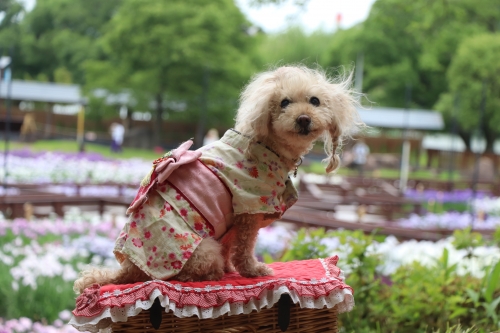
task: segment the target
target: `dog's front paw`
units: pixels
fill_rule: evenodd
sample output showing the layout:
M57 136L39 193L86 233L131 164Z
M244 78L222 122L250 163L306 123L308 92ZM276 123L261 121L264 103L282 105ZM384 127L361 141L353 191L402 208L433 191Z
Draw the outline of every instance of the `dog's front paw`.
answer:
M237 271L233 264L231 263L226 263L224 269L225 272L228 273L233 273Z
M248 277L253 277L264 276L273 275L274 271L265 264L259 262L252 266L240 267L239 266L238 272L239 272L241 276Z

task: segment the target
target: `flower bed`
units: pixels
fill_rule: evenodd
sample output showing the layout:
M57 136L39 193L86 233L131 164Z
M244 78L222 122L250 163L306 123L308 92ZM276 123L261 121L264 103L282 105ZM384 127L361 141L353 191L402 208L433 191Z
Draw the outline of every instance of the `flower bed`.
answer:
M476 211L473 215L468 212L447 212L440 214L428 213L422 216L414 214L411 215L407 218L398 220L395 224L401 227L417 229L451 229L449 230L463 229L467 227L472 227L475 229L490 230L500 227L500 216L493 216L485 215Z
M0 317L0 332L5 333L75 333L80 332L72 326L65 324L70 318L71 313L67 310L63 310L59 315L59 318L54 321L51 325L44 324L31 320L30 318L22 317L18 319L12 319L4 321Z
M95 214L83 214L75 210L70 213L63 219L42 219L31 221L23 219L8 220L0 218L0 283L4 287L0 289L0 317L11 319L26 317L36 321L43 319L47 322L52 322L58 318L58 314L63 310L70 310L74 305L74 293L72 289L73 282L84 265L91 263L99 265L117 266L116 260L112 256L113 241L124 223L124 219L115 219L113 223L110 216L105 217L107 222L100 222ZM33 326L33 331L41 327Z
M473 201L473 204L475 211L494 216L500 217L500 198L496 197L490 197L488 198L478 199Z
M454 244L455 238L451 237L436 242L411 240L400 243L394 236L388 236L382 241L374 241L367 246L367 255L379 258L381 263L375 269L380 275L389 276L402 266L416 262L431 268L442 255L445 249L448 251L450 265L457 265L457 272L461 275L470 275L480 277L484 276L485 268L500 261L500 248L493 246L479 246L469 250L456 248ZM295 247L298 237L297 232L279 226L260 229L256 247L256 254L262 258L266 257L268 261L281 259L288 249ZM333 233L329 236L319 237L308 235L301 241L305 244L303 253L321 250L320 257L324 254L335 254L340 257L339 266L347 273L353 271L346 259L353 253L353 243L357 240L352 237L352 242L342 243L341 238Z
M466 203L473 199L479 199L486 198L490 195L488 193L483 191L479 191L474 194L471 189L455 190L451 191L425 190L421 191L413 189L407 189L405 193L405 197L415 200L426 202L431 201L444 203L453 202L464 202Z
M10 153L7 159L8 175L8 183L60 184L69 183L92 183L96 184L110 182L128 184L139 184L141 180L151 167L151 162L138 159L130 159L124 160L103 158L101 155L93 153L63 153L49 152L35 153L28 151L15 151ZM5 179L4 168L0 172L0 178ZM0 155L0 164L4 164L4 155Z
M336 254L341 258L339 265L347 274L347 284L354 286L357 305L350 316L340 317L347 331L375 331L377 323L384 323L392 329L401 326L408 326L407 332L423 332L421 324L442 317L431 328L445 328L446 323L454 324L459 321L467 325L474 321L480 327L492 330L494 318L484 311L484 306L493 306L493 300L500 295L500 285L494 284L493 268L497 266L500 277L500 248L484 241L478 242L477 236L464 232L439 242L399 242L393 237L376 237L356 231L339 231L326 233L322 229L312 230L291 230L279 225L260 230L255 254L266 261L281 260L295 260L330 256ZM62 324L61 312L73 309L75 296L72 290L72 283L83 266L88 263L113 267L117 265L112 253L115 238L124 222L122 218L112 223L110 216L105 217L105 222L101 222L94 216L87 216L74 211L63 219L42 219L33 221L0 219L0 286L0 317L4 318L0 323L0 332L74 332ZM418 309L417 305L428 306L430 301L433 311ZM407 317L405 313L418 313L417 318ZM397 305L399 311L386 310ZM482 294L483 290L492 290L491 294ZM54 323L50 327L39 322ZM477 299L473 298L474 293L480 293ZM351 318L366 318L357 321ZM491 286L485 289L480 286Z
M301 230L290 238L288 243L280 249L274 244L283 236L282 232L268 232L266 238L275 257L263 255L267 261L278 260L305 259L332 253L338 254L341 259L338 264L346 273L346 282L354 288L356 305L350 315L339 318L346 332L380 332L382 326L386 332L427 332L438 329L442 332L451 326L460 323L466 327L474 326L484 332L496 331L500 326L499 312L500 308L500 229L497 229L493 240L484 240L480 234L472 233L467 229L455 232L453 237L435 243L422 241L399 242L392 236L384 238L380 236L366 235L359 231L329 231L319 230ZM266 244L260 244L262 249ZM272 234L276 235L273 241Z

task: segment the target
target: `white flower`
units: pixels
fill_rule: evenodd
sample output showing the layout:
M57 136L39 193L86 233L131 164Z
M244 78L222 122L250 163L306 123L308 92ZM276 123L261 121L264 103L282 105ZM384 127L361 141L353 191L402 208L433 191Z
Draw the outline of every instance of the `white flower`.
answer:
M19 285L17 281L12 281L12 284L11 285L13 290L15 291L19 290Z

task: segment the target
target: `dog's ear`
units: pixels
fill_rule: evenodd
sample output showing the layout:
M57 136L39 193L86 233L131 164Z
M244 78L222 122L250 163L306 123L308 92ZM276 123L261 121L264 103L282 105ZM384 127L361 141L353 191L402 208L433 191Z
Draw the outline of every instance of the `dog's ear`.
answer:
M328 157L323 161L327 163L326 170L327 174L336 170L340 164L340 158L338 154L337 155L337 150L341 142L341 134L338 126L332 125L328 132L325 135L324 141L325 143L325 151Z
M355 129L362 127L363 124L356 109L357 102L352 92L349 88L352 74L347 80L337 84L329 84L328 97L328 107L331 113L330 123L328 132L324 134L325 144L325 151L329 157L323 161L327 163L326 172L328 173L336 170L340 164L340 158L337 152L341 146L345 136L350 136Z
M270 118L271 105L276 89L276 79L273 72L264 72L254 77L250 83L246 87L240 95L240 105L238 109L235 121L235 129L250 137L254 141L258 141L264 138L268 135L268 129Z

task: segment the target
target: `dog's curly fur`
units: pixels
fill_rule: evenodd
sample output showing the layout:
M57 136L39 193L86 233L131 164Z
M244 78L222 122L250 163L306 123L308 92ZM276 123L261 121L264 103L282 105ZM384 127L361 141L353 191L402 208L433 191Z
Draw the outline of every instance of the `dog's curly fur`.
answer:
M252 142L258 142L267 146L282 158L290 171L294 170L301 157L309 151L316 140L323 139L325 143L325 150L328 156L326 160L326 172L333 172L339 165L339 157L337 151L345 137L362 124L356 111L356 101L354 95L350 90L352 75L338 79L328 78L323 71L302 66L283 66L256 75L245 88L240 97L240 106L237 112L235 129L250 138ZM253 253L259 229L270 224L279 216L275 214L243 214L234 216L233 225L219 242L211 238L205 238L196 249L179 274L173 278L180 281L220 280L225 272L238 271L242 276L249 277L272 275L272 270L262 263L258 262ZM74 283L74 290L79 293L92 284L122 284L150 280L151 278L129 261L125 260L120 271L92 268L81 273L80 278ZM246 154L251 158L251 154L248 150Z

